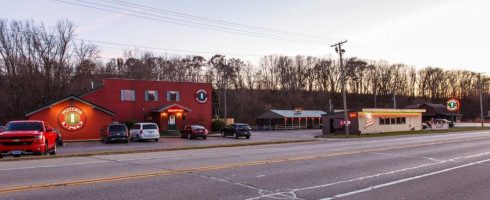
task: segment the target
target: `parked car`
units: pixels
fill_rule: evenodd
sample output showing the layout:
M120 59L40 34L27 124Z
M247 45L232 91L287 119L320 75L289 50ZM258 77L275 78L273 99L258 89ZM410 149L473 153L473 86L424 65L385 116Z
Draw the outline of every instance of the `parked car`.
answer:
M114 124L110 124L104 125L104 126L100 131L100 137L101 141L107 144L108 142L115 141L121 141L127 143L129 142L129 135L128 130L125 124L121 124L113 123Z
M57 134L56 141L56 145L61 146L63 145L62 133L57 129L53 129Z
M449 125L449 127L454 127L454 123L446 119L436 119L432 120L430 124L432 125L433 124L440 123L438 124L443 123L448 123Z
M157 124L153 123L135 123L130 131L130 136L132 140L136 140L138 141L150 139L154 139L156 143L157 142L158 142L160 136L160 132Z
M208 132L208 131L204 126L200 125L186 125L180 132L180 137L189 139L189 140L193 138L200 137L204 140L207 138Z
M251 135L251 129L249 125L247 124L237 123L233 123L235 124L230 124L221 130L221 136L224 137L231 135L236 139L243 136L247 138L245 139L249 139Z
M18 157L23 154L45 155L49 153L52 154L56 154L56 133L48 124L43 121L33 120L25 120L21 121L12 121L8 123L0 134L0 159L5 155L11 155L15 157Z

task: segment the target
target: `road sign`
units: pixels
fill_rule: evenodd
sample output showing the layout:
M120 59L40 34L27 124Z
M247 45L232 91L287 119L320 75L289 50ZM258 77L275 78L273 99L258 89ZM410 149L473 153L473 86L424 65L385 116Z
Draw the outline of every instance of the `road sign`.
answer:
M447 102L447 110L450 111L458 111L460 107L460 102L456 99L449 99Z

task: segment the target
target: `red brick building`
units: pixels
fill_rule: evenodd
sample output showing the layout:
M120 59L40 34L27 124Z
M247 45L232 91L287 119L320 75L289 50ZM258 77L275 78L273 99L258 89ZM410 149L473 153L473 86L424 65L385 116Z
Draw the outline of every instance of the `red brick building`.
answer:
M27 113L26 116L29 120L42 120L46 122L63 133L63 140L78 140L97 139L100 137L100 133L99 129L103 127L104 125L112 122L112 119L115 113L99 106L93 103L74 96L70 96Z
M212 86L210 83L198 83L117 79L105 79L103 86L79 96L70 96L50 104L37 109L26 114L27 118L33 120L44 120L52 126L62 131L64 140L75 140L100 139L100 130L104 125L115 122L121 123L127 120L134 120L138 122L154 122L158 124L160 130L165 131L180 130L185 124L203 124L206 128L211 129L212 117L212 98L211 100Z
M107 109L116 111L112 121L117 121L122 122L126 120L135 120L139 122L143 122L148 121L157 123L162 131L174 130L178 130L187 124L203 124L206 128L211 129L212 117L212 85L209 83L172 82L164 81L133 80L125 79L105 79L102 87L80 96L80 98L93 102Z

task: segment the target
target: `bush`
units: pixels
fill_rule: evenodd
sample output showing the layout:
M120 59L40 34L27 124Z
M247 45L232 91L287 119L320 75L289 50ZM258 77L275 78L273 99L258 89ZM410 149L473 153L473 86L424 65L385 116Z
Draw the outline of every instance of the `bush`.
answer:
M214 120L212 123L212 131L219 131L226 126L225 122L222 120Z
M137 121L135 120L127 120L123 122L127 127L129 131L136 122L137 124Z

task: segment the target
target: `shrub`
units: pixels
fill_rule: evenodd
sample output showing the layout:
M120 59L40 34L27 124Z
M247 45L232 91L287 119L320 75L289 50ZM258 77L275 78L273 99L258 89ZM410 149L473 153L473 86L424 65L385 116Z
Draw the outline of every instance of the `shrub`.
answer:
M131 129L134 124L138 122L135 120L127 120L123 122L127 127L129 131L130 128Z
M225 122L222 120L214 120L212 123L212 131L219 131L226 126Z

